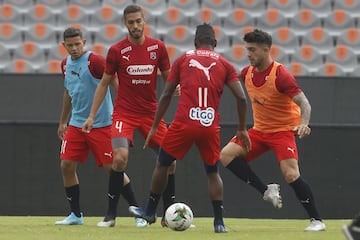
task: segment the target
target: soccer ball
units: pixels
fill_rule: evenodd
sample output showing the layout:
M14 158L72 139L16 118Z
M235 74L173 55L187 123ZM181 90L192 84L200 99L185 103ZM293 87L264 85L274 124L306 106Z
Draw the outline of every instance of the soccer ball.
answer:
M193 219L193 215L192 211L189 206L183 203L175 203L168 207L165 214L165 219L169 228L175 231L183 231L189 228L192 223Z

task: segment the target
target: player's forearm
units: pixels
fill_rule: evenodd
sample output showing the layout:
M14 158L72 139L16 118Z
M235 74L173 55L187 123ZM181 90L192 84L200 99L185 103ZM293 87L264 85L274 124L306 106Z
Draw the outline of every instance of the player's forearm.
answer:
M161 120L165 114L170 104L171 100L171 96L166 96L162 95L160 98L158 106L156 112L153 124L153 127L157 128Z
M246 128L246 118L247 106L246 99L244 98L237 100L237 104L238 122L238 130L245 130Z
M311 106L308 100L303 92L301 92L293 98L293 101L300 107L301 115L301 124L308 125L310 121L311 115Z
M70 116L71 110L71 100L69 96L65 90L63 97L63 103L62 110L60 115L59 124L67 124L68 120Z

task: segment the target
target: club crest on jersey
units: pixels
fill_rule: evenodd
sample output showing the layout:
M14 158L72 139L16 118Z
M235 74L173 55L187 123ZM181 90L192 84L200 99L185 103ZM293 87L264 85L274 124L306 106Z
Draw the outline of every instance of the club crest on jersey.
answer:
M156 52L150 52L150 59L155 60L156 58Z

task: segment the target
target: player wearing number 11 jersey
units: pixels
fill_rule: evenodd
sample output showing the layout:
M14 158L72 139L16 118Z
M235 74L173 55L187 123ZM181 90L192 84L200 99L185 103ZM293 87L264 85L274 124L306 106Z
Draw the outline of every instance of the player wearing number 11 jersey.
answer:
M155 212L159 199L165 188L168 168L175 159L182 159L192 145L196 145L204 162L208 180L208 187L214 213L214 232L223 233L227 231L224 224L222 215L223 203L223 189L222 180L218 172L218 163L220 152L220 132L218 107L223 89L225 84L229 87L237 100L238 124L237 138L250 150L250 140L247 133L245 120L246 108L246 99L235 69L227 60L213 50L216 45L215 33L210 24L197 25L195 37L195 50L189 51L180 56L174 63L159 102L152 128L144 144L148 144L156 132L162 117L167 109L176 86L180 83L181 93L175 118L171 124L162 142L159 157L153 174L151 191L146 208L131 208L130 212L136 216L145 218L150 223L155 222L156 218Z

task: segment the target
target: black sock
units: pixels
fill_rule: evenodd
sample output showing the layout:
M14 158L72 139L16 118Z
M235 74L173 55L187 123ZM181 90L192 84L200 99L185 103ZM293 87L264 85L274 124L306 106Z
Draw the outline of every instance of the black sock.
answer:
M108 210L107 215L104 220L114 219L116 218L117 212L117 206L120 195L121 189L123 186L124 172L118 172L111 169L109 178L108 195Z
M313 218L317 220L321 220L321 218L316 208L314 198L311 190L309 185L300 177L298 179L293 182L289 184L293 189L298 199L305 209L308 214L310 218Z
M121 194L127 202L128 202L129 206L138 206L138 204L135 197L134 192L131 186L130 182L122 188L121 189Z
M175 202L175 174L170 174L172 175L168 175L168 180L166 188L162 195L163 205L163 212L164 210L163 216L165 216L166 209Z
M77 184L69 187L65 187L66 196L68 201L70 205L70 210L78 217L80 217L81 216L80 211L80 205L79 201L80 193L79 184Z
M236 156L227 166L228 169L235 174L235 175L246 183L251 185L252 186L262 194L266 191L267 187L257 175L253 172L248 163L244 161L240 158Z
M360 227L360 211L355 217L352 223L352 225L354 225L358 227Z
M151 215L155 213L161 196L161 194L158 194L151 192L148 200L147 209L147 215Z
M223 221L223 201L221 200L213 200L212 203L214 215L214 224L224 224Z

